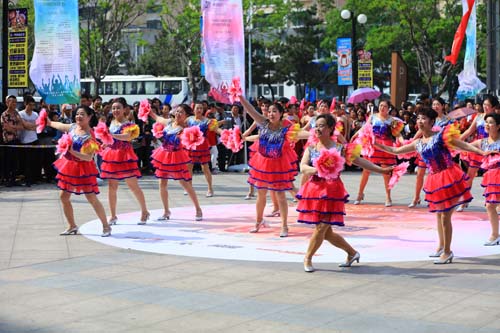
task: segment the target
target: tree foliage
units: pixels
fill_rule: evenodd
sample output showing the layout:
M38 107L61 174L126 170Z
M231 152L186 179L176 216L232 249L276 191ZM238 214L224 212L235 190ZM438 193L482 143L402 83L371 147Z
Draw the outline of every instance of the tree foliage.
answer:
M84 73L88 73L95 81L95 89L94 93L97 94L102 79L108 74L113 66L118 64L117 58L118 58L122 49L122 31L144 12L149 3L133 2L126 0L83 0L79 2L80 14L80 39L81 67Z

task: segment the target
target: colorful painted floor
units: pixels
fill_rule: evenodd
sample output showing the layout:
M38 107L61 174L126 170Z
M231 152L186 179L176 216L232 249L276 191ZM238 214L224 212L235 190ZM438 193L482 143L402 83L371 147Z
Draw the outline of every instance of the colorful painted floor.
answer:
M263 228L257 235L247 232L252 228L255 214L255 206L250 204L220 205L203 206L204 219L200 222L194 222L195 211L192 207L171 208L171 219L164 222L155 221L164 211L156 210L151 212L152 219L144 226L137 225L140 212L119 215L118 225L114 226L112 237L106 238L99 237L102 229L98 220L91 221L80 227L80 233L92 240L112 246L149 252L207 258L261 261L288 262L302 262L313 227L296 223L290 223L289 238L279 238L280 226L279 218L266 218L271 224L271 228ZM387 262L431 260L428 256L436 247L435 215L427 212L425 208L411 209L404 207L394 207L386 208L379 205L364 205L356 206L348 204L347 208L346 227L334 227L335 231L343 235L361 254L361 260L365 262ZM490 227L485 213L473 212L454 213L454 232L452 248L457 257L475 257L499 253L499 247L487 247L482 245L488 237ZM342 262L345 258L345 253L325 242L314 259L315 262ZM291 207L289 221L296 221L296 211Z

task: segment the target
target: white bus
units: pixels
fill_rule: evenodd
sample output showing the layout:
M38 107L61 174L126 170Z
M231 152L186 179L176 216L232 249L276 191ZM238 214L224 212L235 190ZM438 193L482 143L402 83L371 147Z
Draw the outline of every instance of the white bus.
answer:
M102 81L98 93L102 97L103 101L108 101L113 98L120 97L126 98L127 102L131 104L136 101L141 101L145 99L159 98L162 103L169 103L175 105L188 102L189 89L186 77L171 77L165 76L161 77L157 77L150 75L108 75ZM81 87L82 93L88 93L93 95L95 91L95 84L94 79L81 79Z

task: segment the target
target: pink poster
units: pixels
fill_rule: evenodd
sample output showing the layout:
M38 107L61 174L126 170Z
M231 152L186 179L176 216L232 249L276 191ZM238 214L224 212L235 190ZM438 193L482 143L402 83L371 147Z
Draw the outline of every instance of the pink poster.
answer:
M244 93L245 87L245 54L242 5L241 0L202 0L203 29L202 40L206 80L211 84L211 90L209 95L219 102L230 103L233 99L230 92L232 85L239 79L241 89Z

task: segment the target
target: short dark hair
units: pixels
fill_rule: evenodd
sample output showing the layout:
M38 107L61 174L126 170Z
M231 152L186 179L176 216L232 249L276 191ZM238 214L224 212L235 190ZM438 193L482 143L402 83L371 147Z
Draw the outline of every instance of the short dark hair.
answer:
M500 125L500 114L494 113L489 113L491 114L486 115L484 119L486 120L491 117L492 118L493 118L497 126Z
M438 115L436 111L435 111L431 108L427 107L423 107L418 111L417 115L422 115L427 117L431 119L431 120L435 120L436 119Z

